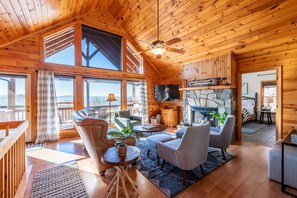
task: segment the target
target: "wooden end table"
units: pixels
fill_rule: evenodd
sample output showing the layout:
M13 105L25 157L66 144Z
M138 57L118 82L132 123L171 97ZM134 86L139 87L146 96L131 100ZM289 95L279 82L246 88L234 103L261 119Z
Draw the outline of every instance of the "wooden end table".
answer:
M103 163L114 166L117 172L116 174L109 185L107 189L108 194L107 197L110 197L114 190L116 190L116 198L118 198L119 194L120 183L121 183L125 196L125 197L129 198L129 196L126 187L125 180L127 179L133 188L136 193L138 194L137 189L136 191L137 185L128 175L128 170L127 166L133 163L137 160L140 155L140 149L134 146L127 146L127 154L124 156L119 156L116 147L112 147L107 149L103 154L101 159Z

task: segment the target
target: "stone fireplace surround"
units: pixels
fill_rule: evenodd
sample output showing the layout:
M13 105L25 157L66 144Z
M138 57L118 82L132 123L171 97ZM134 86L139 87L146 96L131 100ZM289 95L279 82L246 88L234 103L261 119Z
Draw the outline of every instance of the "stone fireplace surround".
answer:
M235 115L236 106L235 99L236 95L235 90L231 89L218 89L214 90L210 89L208 90L189 90L183 91L183 120L186 122L191 124L194 123L195 117L195 107L214 107L218 109L218 113L222 113L226 112L231 115Z

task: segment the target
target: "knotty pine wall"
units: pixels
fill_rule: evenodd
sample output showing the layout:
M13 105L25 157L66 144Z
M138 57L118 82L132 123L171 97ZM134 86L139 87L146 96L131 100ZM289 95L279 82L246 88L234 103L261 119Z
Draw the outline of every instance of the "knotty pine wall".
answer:
M154 108L160 104L154 101L154 92L153 88L155 84L160 84L162 78L148 60L144 59L144 75L117 71L108 71L100 69L83 67L79 65L77 66L69 66L54 64L43 63L42 58L41 49L42 43L41 36L50 32L58 30L66 26L79 24L83 24L116 34L123 36L124 40L127 40L133 44L133 42L126 33L123 28L122 29L108 12L103 10L95 10L71 19L51 27L49 27L35 33L26 36L1 48L0 49L0 73L31 74L32 81L31 84L31 113L32 117L31 121L32 129L31 137L33 142L36 138L37 101L37 70L43 70L45 69L53 71L57 74L76 76L76 82L82 82L82 76L85 76L97 78L120 79L124 82L128 80L139 80L143 79L147 81L148 93L148 108ZM83 85L81 84L75 88L75 97L81 98L79 99L75 98L75 108L79 109L83 108Z
M282 94L282 122L282 137L286 136L293 128L297 129L297 121L296 117L297 113L297 43L295 44L291 44L285 45L275 48L267 48L260 51L253 51L244 53L233 51L236 58L237 64L237 70L242 73L263 70L269 70L274 68L274 67L282 65L282 71L283 69L282 78L282 91L277 94ZM183 77L182 70L174 76L170 77L162 78L162 84L173 83L180 83L182 86L182 81Z

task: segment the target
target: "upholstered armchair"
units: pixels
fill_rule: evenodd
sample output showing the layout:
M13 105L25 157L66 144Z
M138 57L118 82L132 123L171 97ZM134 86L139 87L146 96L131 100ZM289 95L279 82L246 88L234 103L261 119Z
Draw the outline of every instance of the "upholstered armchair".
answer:
M100 175L104 175L105 171L112 167L102 163L101 158L102 155L107 148L114 146L116 140L108 137L107 132L108 128L108 124L105 120L94 118L86 117L84 110L79 110L81 111L76 111L72 113L73 122L80 136L83 141L84 145L90 156L94 161L96 165ZM131 145L135 145L135 138L125 139L125 143Z
M225 159L225 155L224 151L230 146L234 129L235 121L235 117L232 115L228 115L220 131L215 131L211 130L210 135L210 139L209 146L212 147L221 149L224 161Z
M121 130L126 127L130 126L132 128L137 125L141 125L142 123L142 118L138 116L131 116L130 114L130 110L120 110L119 113L118 117L115 117L115 126L120 130Z
M185 133L181 139L177 139L170 141L164 143L160 142L157 145L157 150L159 157L163 159L163 163L162 164L161 169L163 169L164 163L166 161L174 165L183 170L183 183L185 186L186 178L186 171L191 170L199 166L200 166L201 171L204 175L203 165L206 160L208 155L208 151L210 131L210 124L204 125L191 127L187 127Z

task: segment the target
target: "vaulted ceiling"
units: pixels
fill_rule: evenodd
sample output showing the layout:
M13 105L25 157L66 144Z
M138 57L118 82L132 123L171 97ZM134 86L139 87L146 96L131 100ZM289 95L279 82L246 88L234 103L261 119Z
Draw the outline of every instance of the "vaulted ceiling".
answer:
M252 52L255 56L262 53L270 53L274 51L279 51L291 48L296 48L297 28L297 5L296 0L160 0L160 39L166 41L174 37L178 37L183 40L171 47L181 48L186 50L186 54L179 54L171 52L166 52L161 59L156 59L154 55L149 51L144 54L155 66L164 77L179 74L184 63L192 62L198 60L221 55L234 51L238 58L243 58ZM99 8L108 10L136 43L139 50L144 50L150 48L146 42L150 43L156 40L156 11L157 0L92 0L19 0L2 0L0 3L0 42L2 45L10 42L27 34L87 12L91 10Z

